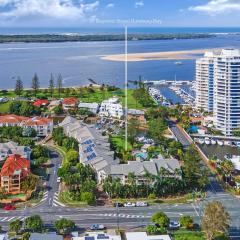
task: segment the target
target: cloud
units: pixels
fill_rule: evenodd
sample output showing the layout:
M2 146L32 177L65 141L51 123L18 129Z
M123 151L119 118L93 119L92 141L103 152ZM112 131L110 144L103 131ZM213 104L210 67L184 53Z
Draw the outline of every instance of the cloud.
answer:
M138 1L136 2L135 3L135 8L143 7L144 6L144 2L142 1Z
M114 3L110 3L106 5L106 8L112 8L116 5Z
M73 20L82 19L86 17L90 13L96 10L99 5L99 1L95 1L90 3L85 4L80 2L76 3L76 1L72 0L0 0L0 18L3 19L9 19L7 20L15 19L31 17L35 18L39 17L43 17L59 19L68 19Z
M214 15L228 12L227 13L235 11L240 11L240 0L211 0L206 4L195 6L190 7L189 10L192 11L201 12L206 13L210 15Z

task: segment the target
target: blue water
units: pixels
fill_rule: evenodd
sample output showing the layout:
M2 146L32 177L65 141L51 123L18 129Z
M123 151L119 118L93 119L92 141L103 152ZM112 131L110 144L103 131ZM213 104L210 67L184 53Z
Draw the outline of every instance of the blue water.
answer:
M0 44L0 89L14 88L15 81L16 77L20 76L24 82L24 87L30 87L32 75L36 72L40 79L41 86L47 86L51 72L56 76L60 72L64 79L64 86L72 86L88 84L88 79L91 78L100 83L111 84L122 87L124 82L124 62L115 62L102 60L101 56L112 54L124 54L124 42L94 42L40 43L22 43ZM229 47L235 47L240 48L240 35L232 34L221 34L214 38L204 39L174 40L142 41L133 41L129 42L129 53L154 52L169 51ZM174 64L175 60L155 60L153 61L129 62L128 71L128 76L129 80L137 80L140 74L144 80L159 80L164 79L169 80L173 80L176 73L177 80L193 80L195 77L195 60L184 60L181 66ZM236 32L238 29L228 29L228 31Z
M191 133L197 133L198 131L198 126L192 125L191 125L188 131Z

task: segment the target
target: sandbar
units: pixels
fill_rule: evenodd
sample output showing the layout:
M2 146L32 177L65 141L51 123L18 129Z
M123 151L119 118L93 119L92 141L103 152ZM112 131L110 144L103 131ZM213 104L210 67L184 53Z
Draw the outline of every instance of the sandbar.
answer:
M127 57L127 61L130 62L148 61L151 60L186 60L195 59L199 58L199 55L203 55L206 51L212 51L217 49L198 49L196 50L191 50L177 51L159 52L139 53L129 53ZM125 61L125 54L115 54L113 55L106 55L101 57L101 59L111 61Z

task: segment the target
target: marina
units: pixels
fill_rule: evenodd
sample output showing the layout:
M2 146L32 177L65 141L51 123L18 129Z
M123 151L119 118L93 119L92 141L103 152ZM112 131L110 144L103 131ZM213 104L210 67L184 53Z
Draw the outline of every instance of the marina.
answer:
M145 86L148 86L150 91L149 90L150 95L154 94L151 89L155 89L158 91L158 95L157 99L155 95L154 99L156 103L156 100L159 104L158 99L163 99L163 105L168 106L169 104L167 103L175 104L179 103L184 104L188 104L193 106L195 101L194 85L194 81L176 81L176 79L174 80L168 80L150 81L146 81L144 82Z

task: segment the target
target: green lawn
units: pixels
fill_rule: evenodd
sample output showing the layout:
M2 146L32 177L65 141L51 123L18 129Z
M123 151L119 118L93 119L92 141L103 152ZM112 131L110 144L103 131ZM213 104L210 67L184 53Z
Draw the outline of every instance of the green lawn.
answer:
M63 203L71 207L85 207L89 205L85 202L81 202L72 200L69 195L69 192L67 191L63 192L61 192L59 196L59 200Z
M94 92L88 92L87 88L82 87L84 88L75 89L71 88L70 92L66 95L66 88L64 93L61 94L61 98L71 97L71 96L75 97L79 99L79 101L86 102L95 102L100 103L104 100L106 100L114 96L120 97L119 98L124 107L125 105L125 93L124 89L120 89L115 91L102 90L98 88L94 88ZM143 109L143 107L133 96L134 89L128 89L128 95L127 93L128 101L128 108L141 109ZM9 108L10 102L6 103L0 104L0 113L7 113ZM6 94L0 93L0 97L5 97L12 98L17 96L15 95L14 91L10 91ZM39 94L49 98L51 97L49 93L44 90L39 90ZM56 90L55 89L54 97L58 99L58 94ZM24 91L22 95L22 96L26 96L26 91ZM33 96L33 94L29 94L29 96Z
M102 91L100 89L96 89L94 93L86 94L83 95L83 97L79 97L80 101L87 102L95 102L100 103L104 100L108 99L114 96L120 97L119 98L120 100L124 107L125 105L125 93L123 89L112 91L111 92L106 90ZM143 109L143 106L137 102L135 98L133 96L134 89L128 89L128 95L127 93L128 103L128 108L141 109Z
M6 103L0 103L0 114L4 114L9 112L9 108L11 103L10 101Z
M173 239L176 240L205 240L205 238L202 232L196 232L184 231L180 230L173 233Z
M111 136L111 140L114 146L118 149L124 149L125 147L125 140L124 136ZM128 141L128 151L131 151L132 150L132 146Z

